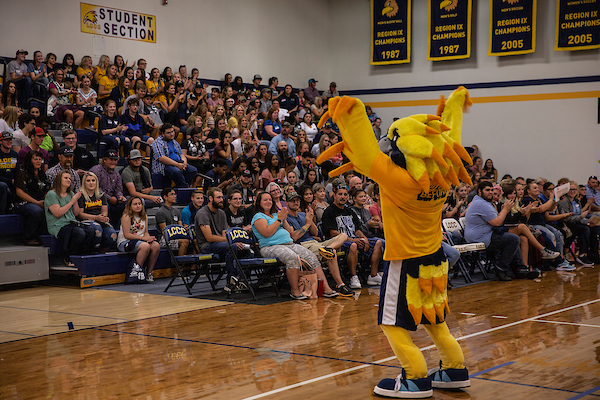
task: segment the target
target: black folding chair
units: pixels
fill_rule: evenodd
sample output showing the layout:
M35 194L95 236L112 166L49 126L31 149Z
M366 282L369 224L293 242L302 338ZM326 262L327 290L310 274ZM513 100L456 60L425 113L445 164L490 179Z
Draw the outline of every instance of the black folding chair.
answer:
M239 258L236 254L232 252L236 266L240 273L240 279L248 288L254 299L258 300L254 290L265 284L271 284L279 297L278 283L283 275L281 270L282 264L280 260L276 258L263 258L259 257L247 258ZM240 228L231 228L226 231L227 242L229 246L237 246L237 243L242 243L250 246L255 255L260 255L257 244L256 246L257 241L253 234L246 231Z
M167 244L167 248L172 261L177 271L176 275L173 277L163 292L167 292L170 287L180 286L184 285L191 296L192 294L191 290L201 275L198 270L190 282L191 275L187 274L184 274L183 267L186 265L198 264L196 265L206 265L215 259L217 255L211 254L198 254L178 256L173 251L168 244L170 240L176 240L183 239L192 240L189 231L181 225L173 224L166 226L163 230L163 236ZM174 285L173 283L177 278L181 278L183 283Z

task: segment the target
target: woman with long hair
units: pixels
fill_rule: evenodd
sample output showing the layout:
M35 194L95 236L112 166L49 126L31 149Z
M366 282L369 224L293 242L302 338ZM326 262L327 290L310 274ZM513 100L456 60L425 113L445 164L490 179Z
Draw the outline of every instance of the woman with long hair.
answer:
M481 171L483 177L490 180L494 183L496 183L498 179L498 173L494 166L493 161L492 159L487 159L485 162Z
M118 81L118 83L116 87L112 89L110 96L110 100L114 101L117 107L118 114L120 114L124 103L127 98L132 94L130 90L131 81L125 76L121 76Z
M266 188L268 184L273 183L271 182L281 183L285 177L285 171L279 164L279 160L277 156L273 154L269 153L266 156L266 160L265 167L260 176L260 188L262 189Z
M310 142L305 131L303 129L299 129L296 134L296 138L295 142L296 148L299 148L301 143L306 143L310 146ZM310 152L310 147L309 149Z
M288 214L287 209L277 209L270 193L266 192L261 192L257 194L254 208L256 211L251 223L253 232L258 239L261 253L263 257L277 258L283 262L286 268L286 273L291 289L291 298L298 300L302 300L307 299L307 296L303 295L298 286L301 265L305 267L310 271L314 273L317 268L320 268L320 263L314 254L309 250L299 245L294 243L290 235L293 230L290 226L286 219Z
M53 76L57 59L56 53L48 52L45 58L46 69L48 76L48 80L53 79Z
M97 102L98 95L96 91L91 88L91 81L88 76L83 76L81 84L81 88L78 89L76 97L76 103L77 107L84 111L84 112L91 124L93 121L93 116L88 112L102 112L102 106L98 105Z
M267 168L267 157L269 153L267 144L261 143L258 145L256 157L259 163L259 165L261 172L266 168Z
M6 131L12 133L17 130L19 113L19 109L15 106L7 106L2 114L2 118L0 120L0 132L4 132Z
M225 129L220 135L219 139L220 139L219 143L215 146L212 158L212 162L213 161L219 158L225 159L227 161L228 167L231 167L232 163L237 159L237 155L233 149L231 133Z
M153 96L153 102L157 98L160 93L164 90L165 84L161 78L160 72L158 68L152 68L150 72L150 79L145 82L147 87L148 91L147 93Z
M479 157L474 157L472 161L473 161L473 165L470 167L470 171L474 174L475 173L480 173L480 176L483 176L483 159L482 159Z
M229 98L224 101L225 110L225 115L227 118L231 118L234 115L235 101L233 98Z
M113 89L118 85L119 80L117 73L117 68L114 64L107 67L106 74L100 79L98 87L98 97L100 105L104 105L108 99Z
M302 122L300 122L300 129L306 133L307 141L311 143L313 142L319 130L316 124L312 120L312 116L310 112L304 112L304 111L299 114L301 116ZM325 134L321 136L326 136Z
M298 193L301 197L300 210L303 212L308 212L308 209L311 208L314 210L316 208L316 204L314 204L314 194L310 185L301 185Z
M11 82L6 82L3 86L2 93L2 97L0 100L0 116L3 113L5 108L9 106L13 106L18 108L17 92L17 88L14 82L10 81Z
M165 114L164 119L165 123L171 121L170 123L176 120L177 114L178 102L176 94L176 87L174 82L167 82L164 87L164 92L159 94L153 104L162 109Z
M328 105L323 103L323 99L318 96L314 98L314 102L315 103L310 106L310 111L312 115L312 117L313 123L317 124L319 121L322 115L327 111L328 107Z
M113 149L119 152L119 148L122 147L124 154L129 154L131 147L131 139L123 133L128 129L128 125L121 124L119 116L117 112L117 104L110 98L105 105L105 111L99 122L99 132L103 135L100 141L100 151L99 158L103 157L106 150ZM105 147L101 145L105 143Z
M173 72L171 67L168 66L163 69L162 78L162 79L165 83L173 81Z
M96 67L96 71L93 77L93 81L96 85L99 84L99 83L103 76L105 76L111 63L110 59L108 55L102 55L100 58L98 63ZM116 70L115 74L118 72Z
M236 95L241 92L242 94L244 91L244 85L243 80L241 76L236 76L233 81L232 81L230 86L232 87L234 94L235 95Z
M324 185L320 183L315 183L311 188L313 192L314 197L313 204L315 211L316 222L318 223L322 221L322 216L325 210L329 205L325 200L327 195L326 190Z
M469 193L468 186L465 182L461 182L460 186L456 188L453 194L448 196L447 202L449 206L444 215L444 218L454 218L457 220L461 217L465 216L468 204L467 197Z
M310 146L308 142L300 142L296 147L296 153L295 160L296 162L301 161L302 157L302 155L306 152L310 152Z
M82 178L81 196L78 200L79 210L77 217L81 220L87 221L94 230L94 235L92 243L95 249L101 248L108 249L112 249L116 247L117 234L114 228L110 225L108 213L108 202L105 194L100 191L98 179L96 175L92 172L86 171Z
M39 237L45 230L44 198L50 186L46 178L43 166L43 155L39 152L32 149L25 157L21 171L18 175L15 183L16 193L13 210L24 219L24 239L27 245L40 245Z
M81 82L83 76L87 76L91 79L93 79L95 74L97 70L97 66L93 66L93 61L91 57L87 55L82 57L79 65L76 70L76 73L79 81Z
M78 129L83 121L85 113L72 103L69 97L76 94L78 90L73 87L70 90L66 88L64 80L65 76L65 72L61 69L57 69L55 73L55 80L51 81L49 85L49 91L56 99L54 100L52 105L54 114L53 118L55 122L63 122L73 124L75 129Z
M306 173L306 175L304 181L302 185L304 186L308 185L312 188L316 183L320 183L319 178L317 172L315 168L309 168Z
M65 82L71 82L74 87L79 87L79 82L78 77L76 72L77 68L74 62L74 56L68 52L63 58L62 64L62 68L64 73L64 78L63 76ZM56 74L56 68L55 71Z
M117 73L119 78L123 76L128 65L128 61L127 59L126 63L121 55L115 55L113 60L113 64L116 65L117 69Z
M91 226L84 224L79 224L75 216L79 214L79 208L78 201L82 194L81 190L74 194L72 190L71 177L69 170L62 170L56 176L52 184L52 189L46 195L44 201L46 221L49 233L57 238L65 253L65 264L70 267L75 267L69 257L74 254L84 254L89 251L91 242L94 232Z
M126 67L123 73L123 76L127 77L130 81L131 84L133 84L135 80L135 74L134 69L130 66L128 67Z
M148 260L147 273L148 271L147 282L154 282L153 275L153 271L160 252L160 246L156 238L148 234L148 218L144 206L144 200L137 196L133 196L128 199L121 220L121 226L118 235L117 244L118 251L131 253L136 255L136 262L143 267L144 263Z
M261 139L264 140L270 140L281 133L281 125L278 118L278 114L279 110L272 107L267 113L266 119L263 124L263 127Z
M190 129L190 137L183 140L182 149L182 153L186 156L188 163L197 168L199 172L204 174L212 168L210 158L210 156L205 143L206 137L204 130L200 127L194 127Z

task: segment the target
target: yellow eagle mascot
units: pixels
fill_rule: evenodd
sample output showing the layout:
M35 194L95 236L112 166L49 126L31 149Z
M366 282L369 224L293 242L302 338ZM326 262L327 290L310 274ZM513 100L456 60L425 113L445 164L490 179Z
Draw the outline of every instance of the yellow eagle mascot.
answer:
M381 151L361 101L347 96L329 99L329 109L321 119L319 127L330 118L338 125L343 140L319 155L317 162L321 163L342 151L350 161L330 173L332 177L351 169L369 177L379 184L386 245L384 258L390 262L389 268L385 270L381 286L378 322L403 368L402 373L394 379L382 379L374 389L375 394L396 398L424 398L433 396L433 388L457 389L470 386L469 374L464 365L464 356L459 344L450 333L445 321L445 314L449 312L447 295L448 264L441 246L441 213L451 183L459 186L459 179L471 183L463 162L473 163L461 143L463 110L472 104L467 89L459 86L446 101L442 95L437 115L419 114L397 120L390 126L387 137L391 148L390 156ZM418 324L422 324L438 349L441 357L440 367L429 371L424 357L410 337L409 331L415 331Z

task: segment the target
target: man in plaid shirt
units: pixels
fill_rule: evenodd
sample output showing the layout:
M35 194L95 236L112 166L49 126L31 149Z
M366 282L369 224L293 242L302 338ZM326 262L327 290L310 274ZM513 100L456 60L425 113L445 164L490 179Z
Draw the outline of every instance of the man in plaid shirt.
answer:
M167 178L175 182L175 187L195 187L198 176L198 170L193 166L188 164L185 155L183 155L180 145L175 139L175 129L170 123L166 123L161 126L159 135L156 140L152 143L153 155L152 172L161 174Z

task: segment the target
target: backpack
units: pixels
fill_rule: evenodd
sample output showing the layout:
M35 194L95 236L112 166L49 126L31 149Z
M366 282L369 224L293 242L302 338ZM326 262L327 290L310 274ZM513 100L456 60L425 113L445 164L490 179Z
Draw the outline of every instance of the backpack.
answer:
M125 284L133 284L146 283L146 273L143 267L138 264L134 258L129 264L126 271Z

